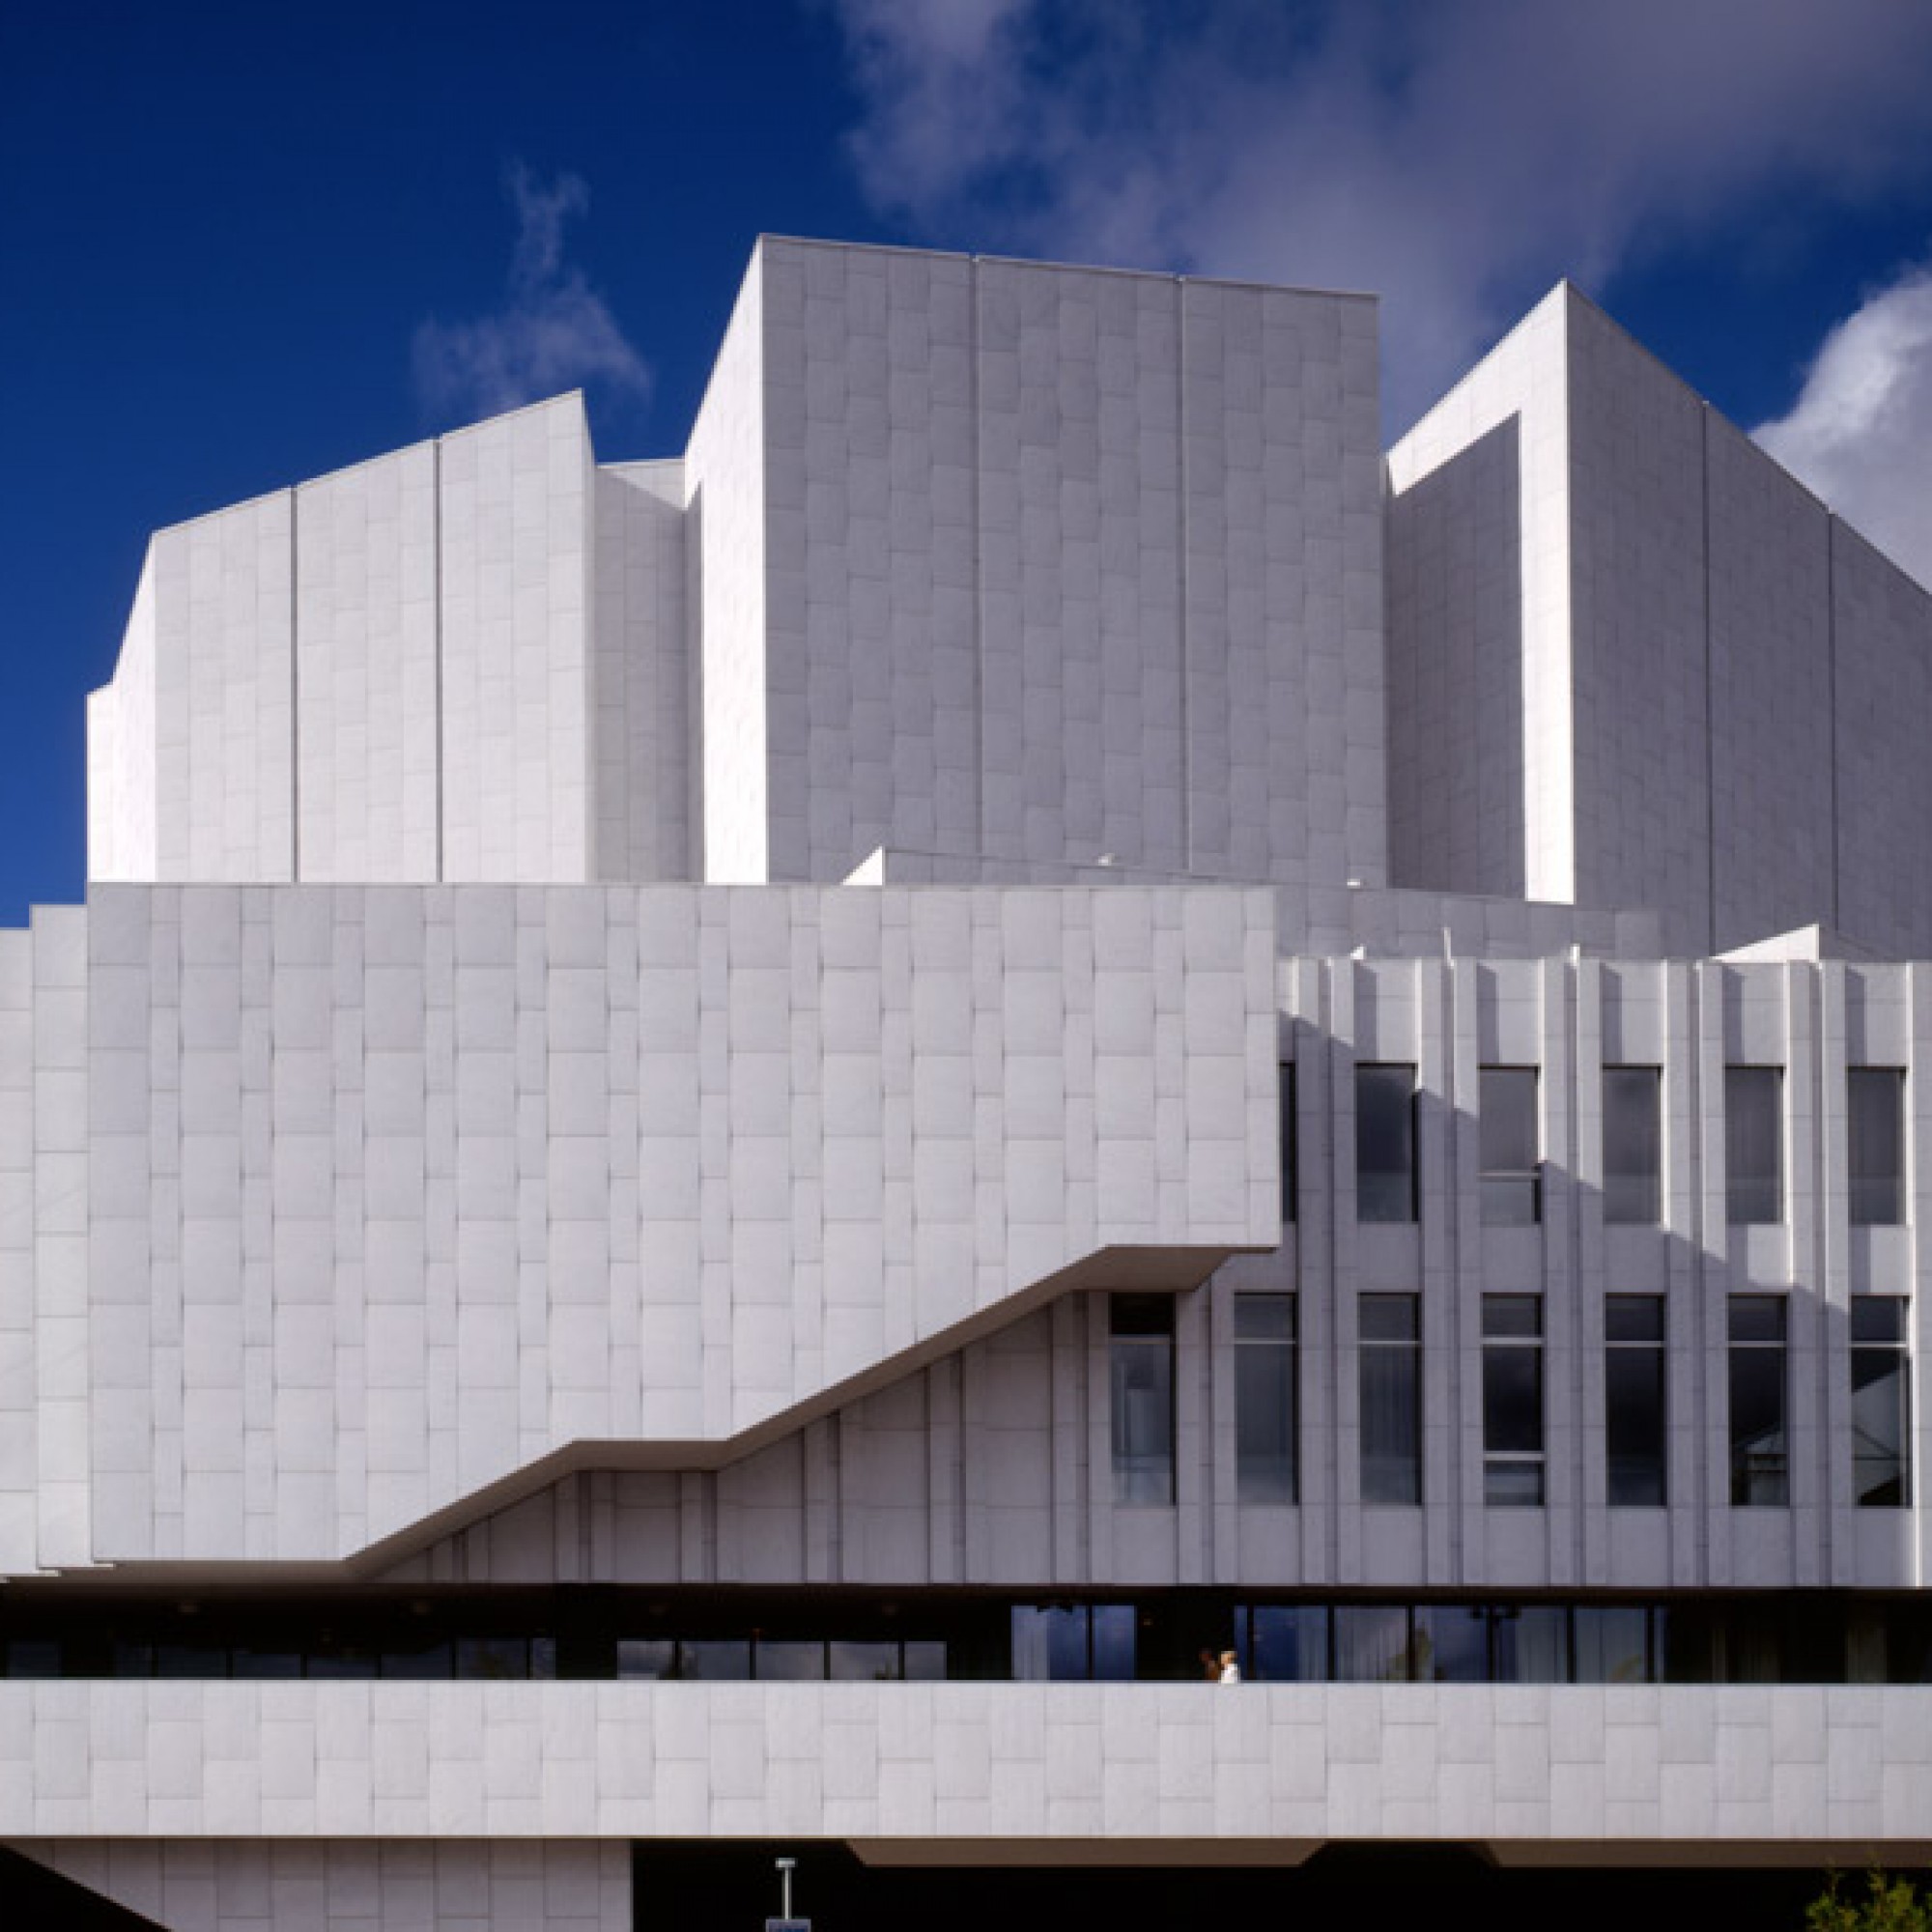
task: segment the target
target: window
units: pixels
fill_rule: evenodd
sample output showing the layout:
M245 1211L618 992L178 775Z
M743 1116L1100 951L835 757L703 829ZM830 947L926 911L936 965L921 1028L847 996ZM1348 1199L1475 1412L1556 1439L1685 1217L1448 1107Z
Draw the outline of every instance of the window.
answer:
M1895 1068L1855 1067L1847 1071L1847 1115L1850 1220L1857 1225L1892 1225L1904 1221L1904 1070Z
M1130 1681L1136 1676L1135 1614L1132 1605L1015 1605L1010 1610L1011 1675L1015 1681Z
M1415 1069L1411 1065L1363 1065L1356 1068L1356 1151L1358 1218L1364 1222L1407 1223L1417 1219Z
M1537 1507L1545 1501L1542 1300L1538 1295L1487 1293L1482 1297L1485 1502L1492 1507Z
M1785 1506L1789 1500L1787 1436L1786 1304L1782 1295L1738 1294L1730 1297L1728 1313L1728 1365L1732 1504L1740 1506Z
M1484 1066L1480 1071L1481 1217L1485 1223L1516 1226L1532 1225L1541 1220L1540 1137L1537 1117L1537 1073L1534 1067Z
M1894 1296L1854 1295L1850 1313L1854 1494L1861 1507L1905 1507L1911 1503L1910 1458L1910 1365L1907 1336L1907 1300Z
M1293 1225L1297 1218L1298 1175L1297 1170L1296 1095L1295 1067L1292 1062L1279 1065L1280 1179L1283 1222Z
M1733 1224L1776 1223L1782 1218L1781 1105L1781 1070L1774 1067L1731 1066L1725 1074L1727 1193L1727 1219Z
M1418 1504L1421 1500L1421 1411L1419 1298L1413 1294L1369 1293L1359 1297L1359 1378L1362 1501L1367 1504Z
M1174 1319L1172 1298L1162 1295L1121 1294L1111 1297L1110 1375L1115 1501L1126 1505L1168 1505L1174 1501Z
M1291 1293L1237 1293L1234 1298L1236 1465L1236 1495L1242 1503L1293 1503L1296 1499L1296 1298Z
M1612 1506L1659 1507L1666 1502L1665 1306L1662 1295L1614 1293L1605 1297L1605 1421L1608 1504Z
M1661 1068L1648 1066L1606 1066L1603 1073L1604 1215L1606 1223L1653 1225L1661 1221Z

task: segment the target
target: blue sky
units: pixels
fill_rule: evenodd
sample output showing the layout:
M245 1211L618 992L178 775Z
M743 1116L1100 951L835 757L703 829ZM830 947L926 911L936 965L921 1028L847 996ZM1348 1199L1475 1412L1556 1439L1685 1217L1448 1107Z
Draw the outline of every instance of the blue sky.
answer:
M1932 9L1892 0L1244 0L1133 6L1126 0L719 0L697 5L335 4L319 10L201 3L182 9L20 0L0 12L0 923L83 891L83 695L109 675L149 530L391 448L532 394L582 384L605 458L677 452L753 236L761 230L1091 260L1379 292L1389 428L1397 430L1557 277L1569 273L1697 387L1922 573L1932 562Z

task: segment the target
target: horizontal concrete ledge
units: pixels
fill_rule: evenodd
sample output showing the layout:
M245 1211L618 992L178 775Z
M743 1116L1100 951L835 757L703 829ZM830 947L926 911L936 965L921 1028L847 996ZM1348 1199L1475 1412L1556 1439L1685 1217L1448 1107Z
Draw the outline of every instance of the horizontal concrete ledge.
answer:
M18 1681L0 1684L0 1837L792 1837L885 1843L932 1839L980 1846L1152 1840L1166 1862L1192 1844L1224 1847L1235 1859L1339 1840L1487 1844L1500 1861L1762 1862L1775 1844L1803 1863L1919 1854L1932 1821L1932 1690L1913 1688L1050 1685Z

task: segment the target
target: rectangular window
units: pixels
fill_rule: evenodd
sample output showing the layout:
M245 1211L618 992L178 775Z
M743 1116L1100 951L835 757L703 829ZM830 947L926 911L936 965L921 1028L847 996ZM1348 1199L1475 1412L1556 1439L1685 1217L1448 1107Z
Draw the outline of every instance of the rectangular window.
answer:
M1728 1312L1728 1371L1732 1504L1739 1506L1787 1506L1789 1499L1787 1432L1786 1303L1782 1295L1738 1294L1730 1297Z
M1662 1295L1616 1293L1605 1296L1605 1410L1607 1499L1610 1506L1660 1507L1666 1503L1665 1305Z
M1604 1212L1606 1224L1656 1225L1661 1219L1662 1137L1661 1132L1661 1068L1650 1066L1606 1066L1603 1076Z
M1859 1295L1852 1298L1850 1316L1854 1495L1862 1507L1908 1507L1911 1502L1910 1424L1910 1364L1907 1324L1908 1302L1899 1296Z
M1534 1067L1487 1066L1480 1069L1481 1217L1486 1224L1518 1226L1532 1225L1541 1220L1540 1131L1537 1117L1538 1076Z
M1538 1295L1487 1293L1482 1297L1485 1502L1492 1507L1538 1507L1545 1502L1542 1300Z
M1358 1218L1364 1222L1409 1223L1417 1219L1415 1068L1406 1065L1363 1065L1356 1068L1356 1152Z
M1419 1297L1407 1293L1369 1293L1359 1296L1359 1373L1362 1501L1366 1504L1414 1505L1422 1501Z
M1116 1294L1110 1300L1111 1340L1110 1350L1112 1438L1115 1501L1124 1505L1168 1505L1174 1501L1174 1315L1172 1297L1154 1294Z
M1296 1117L1296 1069L1292 1062L1279 1066L1280 1179L1283 1222L1292 1225L1296 1221L1298 1188Z
M1132 1681L1135 1675L1135 1613L1132 1605L1014 1605L1010 1612L1011 1675L1015 1681Z
M1296 1499L1296 1298L1290 1293L1238 1293L1234 1297L1236 1463L1236 1492L1239 1502L1293 1504Z
M1847 1116L1850 1221L1862 1225L1895 1225L1903 1222L1905 1190L1904 1071L1898 1068L1856 1067L1847 1070Z
M1782 1219L1781 1098L1781 1069L1762 1066L1730 1066L1725 1069L1727 1219L1733 1225L1774 1223Z

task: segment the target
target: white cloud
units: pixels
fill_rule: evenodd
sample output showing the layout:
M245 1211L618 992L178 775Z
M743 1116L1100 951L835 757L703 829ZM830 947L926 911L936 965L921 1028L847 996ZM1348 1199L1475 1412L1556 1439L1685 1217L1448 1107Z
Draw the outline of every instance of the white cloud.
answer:
M851 150L867 196L919 231L1060 256L1380 293L1391 419L1405 422L1545 288L1565 273L1600 291L1621 265L1800 199L1858 196L1929 160L1921 79L1932 57L1932 10L1886 0L1208 0L1187 10L1129 6L1120 0L837 0L863 108Z
M1917 268L1873 296L1827 336L1790 413L1753 432L1761 445L1918 580L1932 587L1932 266Z
M412 351L417 393L427 408L441 414L490 415L593 382L639 401L649 393L650 370L582 272L565 261L563 229L567 218L586 212L589 192L582 179L565 172L545 185L520 164L511 169L505 183L518 221L504 301L496 311L465 322L425 321L417 327Z

